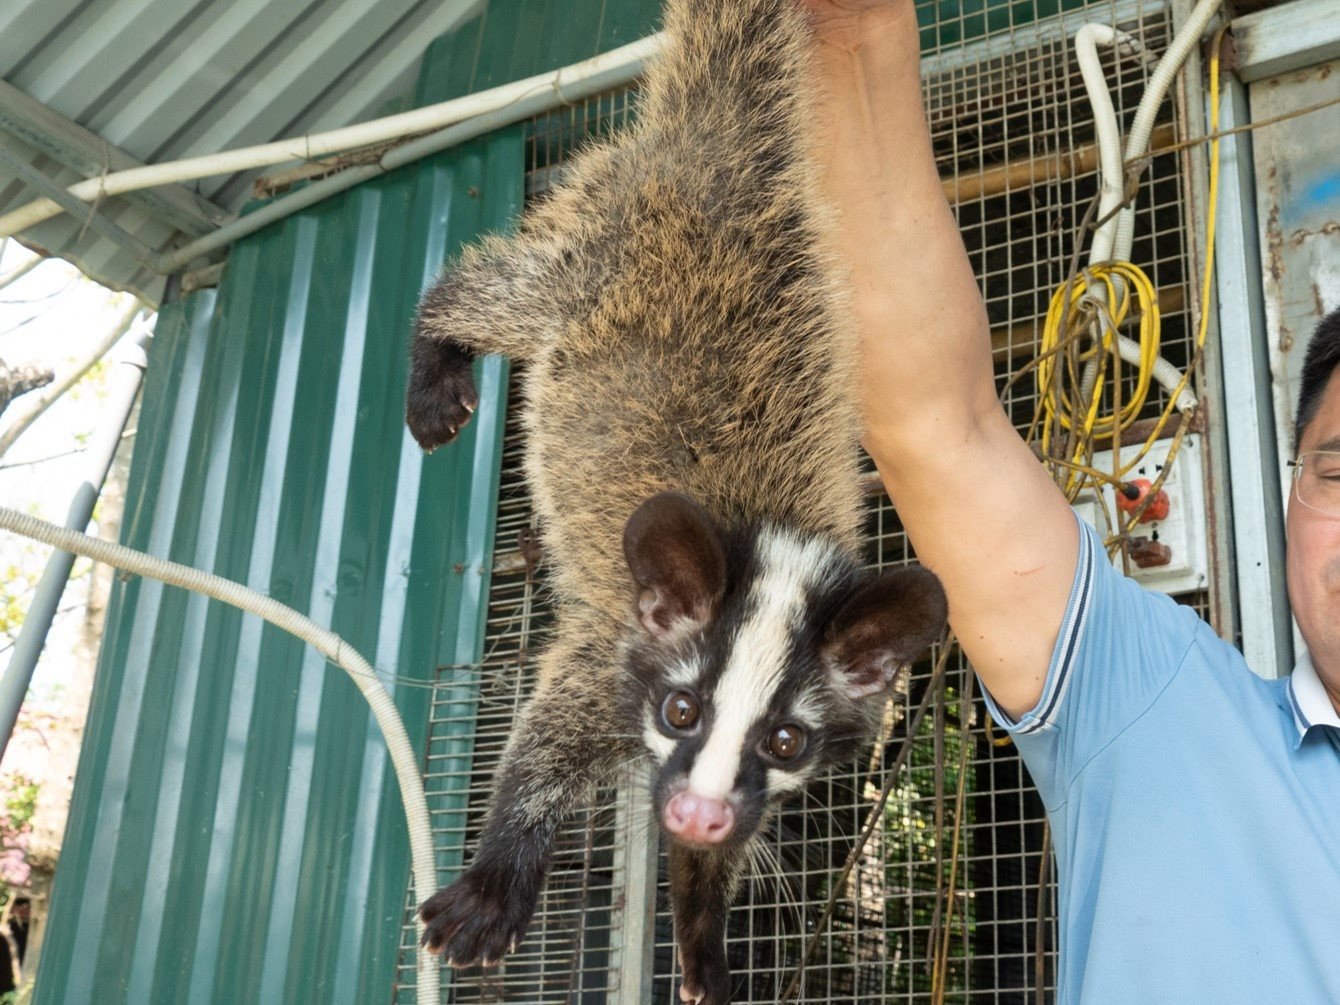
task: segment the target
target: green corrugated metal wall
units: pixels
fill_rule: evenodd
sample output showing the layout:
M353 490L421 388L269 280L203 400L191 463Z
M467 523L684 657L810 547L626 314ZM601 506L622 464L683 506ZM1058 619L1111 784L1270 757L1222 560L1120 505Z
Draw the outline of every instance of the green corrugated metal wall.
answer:
M492 495L503 413L494 406L459 447L425 462L401 431L406 327L416 292L449 247L510 220L520 206L521 136L515 129L418 172L371 186L256 237L233 251L226 287L165 311L154 353L128 503L127 542L248 583L330 625L381 667L426 680L435 665L478 643L479 595L490 568ZM137 1001L367 1000L381 997L390 977L407 876L404 826L381 742L355 689L302 644L223 607L146 582L122 586L111 613L39 985L42 1002ZM425 691L401 687L399 696L413 737L423 737ZM504 366L492 360L483 384L502 385Z
M127 501L123 538L127 543L249 583L329 624L383 669L427 681L438 664L478 660L488 582L506 380L505 363L486 360L481 377L482 408L460 443L425 460L403 431L404 350L417 293L456 246L513 222L523 203L524 128L517 126L367 185L253 236L233 248L223 285L164 308L153 349ZM148 582L130 581L115 589L36 990L38 1003L388 1001L409 874L405 828L394 778L363 701L342 674L293 639L223 606ZM462 30L428 48L417 102L437 101L584 58L646 34L655 28L656 3L530 2L498 2ZM424 737L428 692L402 684L395 694L416 743Z

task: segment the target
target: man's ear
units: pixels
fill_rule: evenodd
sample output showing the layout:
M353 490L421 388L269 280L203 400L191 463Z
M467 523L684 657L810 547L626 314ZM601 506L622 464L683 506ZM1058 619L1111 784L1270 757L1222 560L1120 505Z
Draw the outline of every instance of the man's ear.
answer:
M695 501L680 493L664 492L646 499L627 521L624 534L624 549L629 569L640 590L638 609L640 622L649 634L660 641L675 641L705 626L716 613L726 588L725 552L720 532L709 514Z
M902 668L942 634L947 618L947 600L937 576L916 565L869 578L856 587L828 624L821 650L822 660L842 691L855 700L887 691Z

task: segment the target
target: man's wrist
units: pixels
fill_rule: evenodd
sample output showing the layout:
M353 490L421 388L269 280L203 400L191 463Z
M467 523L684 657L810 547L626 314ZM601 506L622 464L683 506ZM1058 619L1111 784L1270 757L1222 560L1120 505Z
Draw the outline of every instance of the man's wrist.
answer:
M874 5L861 10L848 10L827 3L825 13L816 16L815 36L822 56L840 54L865 62L878 62L886 55L903 53L910 43L919 49L918 25L912 0L897 0L897 2Z
M898 148L908 136L926 132L921 102L917 24L911 0L865 10L828 25L817 41L814 68L816 89L823 109L815 124L816 159L839 174L858 173L867 185L879 179L881 166L896 165L900 158ZM833 176L828 180L840 184L843 179Z

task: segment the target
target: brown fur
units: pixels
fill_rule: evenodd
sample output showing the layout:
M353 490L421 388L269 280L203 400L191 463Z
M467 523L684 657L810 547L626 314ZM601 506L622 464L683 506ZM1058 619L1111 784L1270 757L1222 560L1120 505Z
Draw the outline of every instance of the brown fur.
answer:
M859 520L857 418L850 390L854 339L831 263L820 252L825 216L815 203L812 170L799 137L808 108L799 85L808 51L798 5L781 0L723 3L711 17L701 14L705 4L674 0L666 6L672 50L649 74L642 113L630 131L573 161L567 184L527 216L517 239L486 239L452 270L449 297L424 299L421 333L451 338L479 353L502 352L527 363L526 465L556 590L563 602L592 606L621 622L628 613L629 579L618 545L626 521L641 501L666 488L686 492L724 522L764 517L857 544ZM747 15L773 20L765 42L774 104L741 109L731 95L715 89L710 61L718 38ZM760 72L742 64L725 75Z

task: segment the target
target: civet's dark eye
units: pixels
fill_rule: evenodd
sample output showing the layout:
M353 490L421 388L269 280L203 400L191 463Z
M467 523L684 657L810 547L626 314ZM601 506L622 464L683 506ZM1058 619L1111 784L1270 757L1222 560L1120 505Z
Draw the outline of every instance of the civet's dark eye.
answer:
M690 693L683 691L677 691L668 696L663 705L663 716L666 723L674 729L683 730L689 729L698 721L700 709L697 699Z
M775 757L781 760L785 760L795 757L805 748L805 734L801 728L793 724L785 724L775 728L768 737L767 744L768 751Z

